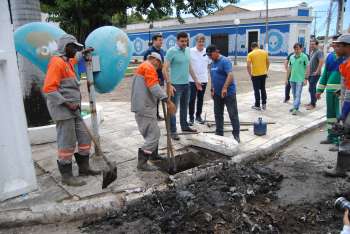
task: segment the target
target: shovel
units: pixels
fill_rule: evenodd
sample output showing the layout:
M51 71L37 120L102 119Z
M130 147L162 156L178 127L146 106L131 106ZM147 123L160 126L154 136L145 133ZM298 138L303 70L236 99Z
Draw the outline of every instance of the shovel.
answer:
M102 189L106 188L113 182L117 179L117 168L114 162L109 161L109 160L104 154L99 143L98 143L90 130L84 121L80 114L75 114L80 121L81 119L81 121L89 136L95 145L99 152L100 152L103 159L109 168L109 170L103 170L103 174L102 172L103 178L102 185Z
M175 172L177 171L175 159L173 150L171 138L170 131L170 114L166 112L165 103L162 101L161 100L163 112L166 126L167 136L167 152L168 164L169 168L168 169L169 173ZM173 163L170 162L173 161Z

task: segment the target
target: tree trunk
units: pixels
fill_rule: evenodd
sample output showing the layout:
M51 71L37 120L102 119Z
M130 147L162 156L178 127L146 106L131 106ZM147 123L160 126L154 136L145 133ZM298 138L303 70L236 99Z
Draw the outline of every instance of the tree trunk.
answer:
M51 120L46 104L45 98L41 91L44 79L44 75L38 68L25 58L19 54L17 54L20 79L24 103L28 126L41 126L49 124ZM27 23L41 21L41 15L40 4L39 0L10 0L14 29L16 29L21 26Z

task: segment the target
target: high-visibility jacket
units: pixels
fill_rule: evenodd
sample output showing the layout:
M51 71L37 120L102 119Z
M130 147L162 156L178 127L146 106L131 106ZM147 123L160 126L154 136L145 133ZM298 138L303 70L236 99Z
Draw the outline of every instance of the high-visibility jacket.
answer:
M151 63L146 61L139 65L135 72L134 79L132 84L131 97L131 111L143 116L156 118L157 108L157 99L163 100L167 98L166 94L159 84L159 80L157 75L157 71Z
M339 67L345 59L342 57L337 57L335 53L333 52L329 54L328 55L326 59L324 68L318 84L317 87L317 93L323 93L325 89L327 93L328 92L334 92L340 89L341 87L341 75L339 71Z
M63 57L57 56L53 56L48 64L48 68L44 82L43 91L47 97L47 104L49 112L51 116L54 121L65 120L70 119L75 117L67 107L62 104L68 102L79 104L81 103L81 95L79 87L79 82L77 78L74 70L74 66L78 60L77 58L70 59L67 62Z
M350 90L350 58L347 58L339 67L340 72L344 80L344 85L346 90Z

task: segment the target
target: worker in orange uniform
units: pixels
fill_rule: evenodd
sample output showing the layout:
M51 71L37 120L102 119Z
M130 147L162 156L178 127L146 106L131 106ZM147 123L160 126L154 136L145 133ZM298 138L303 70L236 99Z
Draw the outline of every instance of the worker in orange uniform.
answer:
M138 151L138 160L137 169L145 171L155 171L157 168L147 163L148 160L159 160L163 159L158 155L158 147L160 135L160 131L157 119L157 100L167 103L168 111L170 114L174 114L176 110L175 104L171 102L166 93L160 86L157 73L157 69L161 69L162 65L162 58L158 53L152 52L142 64L140 64L136 70L132 86L131 105L131 111L135 113L135 117L139 130L145 141L142 147Z
M342 34L335 42L337 46L336 51L337 55L342 56L344 56L345 59L343 63L339 66L339 70L342 76L343 80L343 93L344 97L342 108L341 119L345 122L347 116L350 111L350 34Z
M57 50L58 54L50 59L46 76L44 82L43 91L46 95L48 109L52 119L56 122L58 155L57 165L62 177L62 183L71 186L81 186L87 184L72 175L72 159L73 153L79 168L79 176L96 175L101 173L92 169L89 164L89 159L91 144L91 140L80 120L76 115L80 115L81 95L79 87L79 83L74 70L74 66L82 55L79 51L83 48L82 44L78 43L75 37L66 33L58 39L57 44L58 48ZM77 142L78 142L78 152L74 154Z

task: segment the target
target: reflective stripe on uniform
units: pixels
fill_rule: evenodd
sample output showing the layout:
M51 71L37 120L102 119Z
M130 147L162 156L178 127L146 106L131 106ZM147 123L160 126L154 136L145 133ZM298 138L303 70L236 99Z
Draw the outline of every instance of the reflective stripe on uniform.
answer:
M91 146L91 144L79 144L78 146L79 150L90 150Z
M58 158L61 160L71 160L74 153L74 148L70 148L72 149L58 149Z

